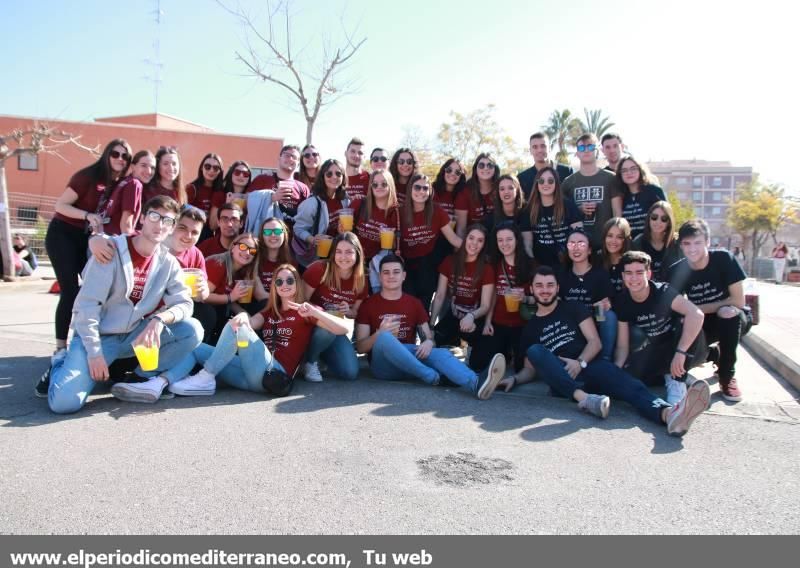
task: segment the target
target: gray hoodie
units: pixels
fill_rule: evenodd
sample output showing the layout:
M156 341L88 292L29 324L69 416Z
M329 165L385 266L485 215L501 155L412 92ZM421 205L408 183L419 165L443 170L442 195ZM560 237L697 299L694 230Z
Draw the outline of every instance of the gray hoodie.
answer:
M141 299L135 306L129 298L134 286L133 267L126 235L112 237L117 253L109 264L101 264L91 257L82 273L83 283L73 306L72 327L82 340L88 356L93 357L101 354L100 335L128 334L147 316L155 312L163 298L164 305L159 313L170 312L177 322L191 317L193 306L190 289L181 280L181 268L178 262L165 246L159 245L155 251Z

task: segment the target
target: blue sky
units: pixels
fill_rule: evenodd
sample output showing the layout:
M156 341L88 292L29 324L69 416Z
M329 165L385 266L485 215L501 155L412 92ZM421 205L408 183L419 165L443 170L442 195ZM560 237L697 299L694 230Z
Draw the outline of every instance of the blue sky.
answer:
M610 114L627 143L639 158L730 160L736 165L752 165L765 179L785 183L793 193L800 194L800 174L786 140L799 123L795 109L794 19L786 3L766 0L749 9L723 1L622 2L496 0L492 2L411 0L402 2L294 0L298 36L312 61L325 32L335 43L340 31L339 13L344 9L346 25L368 40L347 73L360 84L359 91L329 108L318 122L314 140L324 156L340 157L350 136L358 135L369 145L396 146L406 125L417 127L432 138L451 110L467 112L494 102L500 123L523 147L554 108L601 108ZM95 0L58 1L30 0L7 5L0 26L6 52L0 95L0 113L76 120L153 111L153 87L144 77L153 71L143 61L153 56L155 0L133 0L117 3ZM162 0L161 53L163 68L158 110L226 132L283 137L288 141L304 143L305 123L281 91L244 76L244 68L234 60L234 51L245 46L243 29L213 0ZM263 2L240 0L243 6L262 10Z

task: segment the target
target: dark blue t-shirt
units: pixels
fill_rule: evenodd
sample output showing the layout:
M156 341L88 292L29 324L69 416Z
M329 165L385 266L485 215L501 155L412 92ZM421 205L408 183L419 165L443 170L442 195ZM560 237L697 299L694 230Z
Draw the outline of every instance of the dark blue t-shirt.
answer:
M629 222L631 229L631 237L634 238L643 232L647 221L647 214L651 206L658 201L667 201L663 191L660 187L653 185L645 185L640 188L639 193L635 194L630 193L626 188L623 193L623 203L622 216Z
M540 207L535 225L531 225L529 210L522 220L520 226L522 232L531 232L533 239L533 256L541 264L553 267L559 266L561 261L559 254L566 252L566 242L568 233L572 225L582 221L583 217L573 200L565 197L564 202L564 213L560 224L554 226L554 206Z
M745 280L746 276L741 267L730 252L726 250L711 250L709 254L709 261L706 267L700 270L693 270L685 258L672 265L669 270L669 282L679 293L685 293L691 302L699 306L723 300L729 297L729 285Z
M589 271L579 277L569 268L564 269L558 274L559 295L562 300L581 303L588 309L592 309L593 304L605 298L612 299L613 291L609 274L604 268L592 267Z
M529 320L522 332L520 345L523 353L532 345L542 345L557 356L577 359L586 346L587 342L579 326L585 320L591 318L589 311L580 303L559 301L553 312L544 317L535 315Z
M521 172L517 176L526 201L529 201L537 171L536 167L534 166ZM573 168L569 166L561 164L556 164L556 170L561 182L574 172Z

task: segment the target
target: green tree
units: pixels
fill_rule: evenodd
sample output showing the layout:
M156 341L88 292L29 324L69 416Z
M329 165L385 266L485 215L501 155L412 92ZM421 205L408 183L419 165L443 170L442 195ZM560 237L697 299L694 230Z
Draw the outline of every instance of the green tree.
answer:
M743 239L751 243L750 269L761 247L771 235L775 239L778 231L785 223L796 217L796 211L784 198L784 190L779 184L764 184L755 175L750 182L737 186L736 196L728 211L728 222L733 229L742 235Z
M551 113L547 123L543 125L543 129L550 139L551 150L558 146L558 150L555 156L557 162L565 164L569 164L569 146L574 144L574 141L581 129L581 121L576 117L567 109L555 110Z
M602 115L602 110L598 109L590 110L584 107L584 113L585 121L581 121L581 128L584 133L593 133L600 140L604 134L605 134L616 124L610 121L610 117Z
M451 121L442 123L437 134L438 146L437 150L442 158L455 157L461 160L465 167L469 168L477 155L482 152L491 152L503 171L514 171L524 163L523 151L498 123L495 117L495 105L489 104L484 107L464 114L452 110L449 115Z
M690 219L697 217L693 204L690 202L681 202L676 191L668 191L667 196L668 200L673 209L675 220L675 225L674 230L677 230L682 224Z

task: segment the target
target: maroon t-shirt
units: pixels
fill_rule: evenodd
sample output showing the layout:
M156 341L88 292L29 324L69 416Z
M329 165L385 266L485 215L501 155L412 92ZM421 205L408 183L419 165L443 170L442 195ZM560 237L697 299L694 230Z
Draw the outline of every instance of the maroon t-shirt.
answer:
M274 272L281 263L276 261L271 261L265 258L261 262L258 272L259 277L264 289L268 294L270 291Z
M89 175L82 172L78 172L71 177L68 186L78 195L76 200L72 205L76 208L91 213L95 213L106 188L105 185L95 180ZM55 213L54 217L66 223L83 230L86 226L86 222L83 218L75 219L65 216L59 213Z
M214 285L214 289L213 293L222 294L228 294L232 291L236 284L236 280L244 279L244 269L234 273L233 280L230 284L227 281L227 273L225 264L218 259L212 258L206 258L206 271L208 283Z
M525 325L525 321L521 317L519 312L508 312L506 308L505 297L505 292L510 288L523 288L526 295L532 295L531 282L516 282L515 267L507 264L501 259L495 268L496 301L492 320L494 324L512 327L521 327ZM506 276L506 274L512 282L510 284Z
M368 286L366 281L360 293L356 293L354 286L354 276L340 281L340 289L331 288L322 282L327 264L325 261L317 261L310 265L303 274L303 280L310 286L316 290L311 298L312 302L326 310L338 309L338 305L346 301L350 307L358 300L365 300L368 296Z
M262 340L275 359L279 362L290 377L294 374L308 347L312 333L316 325L316 321L312 318L307 319L300 316L296 310L287 310L282 312L280 318L276 318L271 310L265 310L260 313L264 318L264 324L261 331Z
M486 194L481 194L480 198L477 202L472 199L470 190L464 188L455 199L455 210L467 211L468 225L474 223L482 222L487 215L491 215L494 211L493 196L493 192Z
M348 186L347 191L351 200L360 199L366 199L369 181L369 173L363 170L360 174L353 176L348 176Z
M227 193L223 190L213 191L211 198L211 206L219 208L223 206L226 202L227 198Z
M298 205L310 196L310 190L305 184L295 179L283 180L278 177L277 174L263 174L256 177L250 185L247 191L249 193L253 191L267 189L274 190L277 188L280 181L290 181L294 184L291 196L285 200L281 201L281 205L290 210L296 212Z
M408 182L400 182L399 180L395 180L396 193L398 201L399 206L402 206L405 202L406 197L407 193Z
M452 223L455 222L455 202L456 196L455 192L449 192L445 191L441 193L434 193L433 202L441 207L448 215Z
M185 269L200 269L207 277L206 262L204 256L196 246L192 246L192 247L181 253L174 255L181 267Z
M205 212L207 217L209 215L212 204L212 198L214 193L213 188L204 185L198 188L192 183L191 183L186 186L187 199L189 204ZM222 193L224 204L224 192L215 192L218 193Z
M175 188L170 189L166 189L157 182L153 181L143 188L142 203L145 204L152 198L156 196L163 195L171 198L179 202L179 197L178 192Z
M396 208L392 209L387 218L387 211L374 206L372 212L372 217L368 219L363 219L360 211L356 221L355 232L361 243L364 253L364 257L366 261L370 260L381 250L380 243L380 233L382 228L390 228L395 231L399 226L399 209ZM393 247L397 247L396 241ZM360 207L364 207L363 203Z
M146 257L139 254L133 245L132 241L133 237L127 237L128 248L133 266L134 282L133 288L129 298L135 306L142 298L147 278L155 253Z
M327 231L327 234L334 237L338 234L339 212L343 207L342 202L335 198L329 199L326 197L325 202L327 206L329 217L329 223ZM363 202L362 200L351 200L349 206L353 211L354 224L353 227L355 230L355 221L358 217L360 206Z
M410 344L416 344L416 330L418 326L428 322L428 314L419 299L404 292L399 300L387 300L379 294L372 295L361 304L357 314L356 323L370 326L370 334L374 334L379 328L384 318L389 315L400 315L400 326L397 338L401 343Z
M134 221L133 226L135 227L141 214L143 186L139 180L132 176L127 176L115 187L102 212L97 211L103 218L109 220L104 226L104 233L111 235L118 235L122 232L120 225L122 216L125 211L132 212Z
M432 253L435 247L437 239L442 228L450 223L450 219L446 212L438 206L434 206L433 215L430 225L426 224L425 215L425 211L415 212L412 226L402 226L401 251L405 258L418 258L426 256Z
M222 245L219 234L212 236L201 242L198 246L198 248L203 255L207 258L214 255L227 252L227 249Z
M482 287L488 284L493 284L495 280L494 270L488 263L484 263L483 272L477 279L477 283L473 284L473 278L475 274L477 266L477 261L465 263L464 271L459 277L457 282L454 282L454 256L449 256L439 266L439 273L448 278L448 282L449 292L455 304L470 310L475 308L480 305Z

